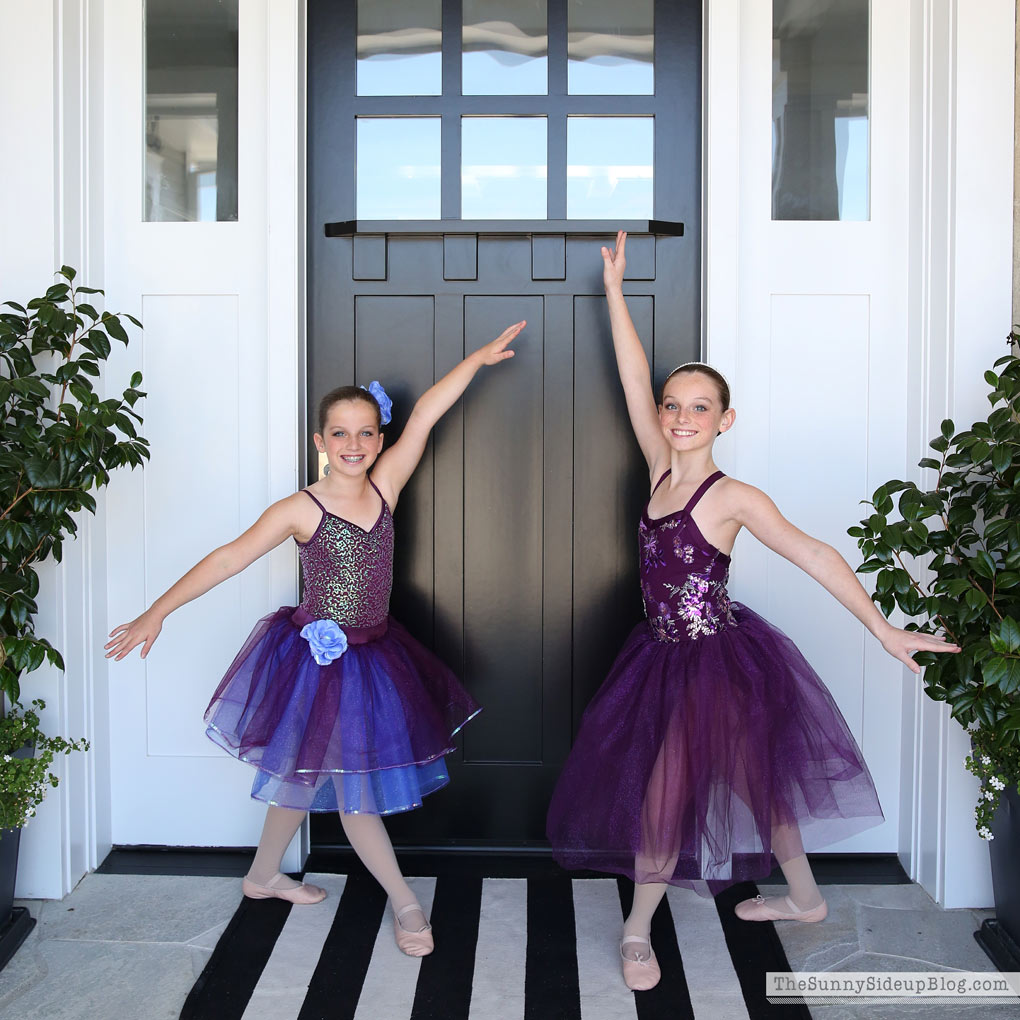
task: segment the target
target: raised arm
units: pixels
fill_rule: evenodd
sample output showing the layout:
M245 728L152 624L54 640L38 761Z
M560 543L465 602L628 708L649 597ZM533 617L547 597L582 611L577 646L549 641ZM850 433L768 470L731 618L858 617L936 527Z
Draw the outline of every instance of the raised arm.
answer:
M392 510L395 506L401 491L420 461L432 428L463 393L481 367L500 363L513 357L515 352L507 347L526 325L526 321L521 321L507 328L502 334L467 357L423 394L416 403L398 441L380 456L372 472L372 478Z
M270 506L251 527L236 539L212 551L177 581L140 616L130 623L118 625L110 634L111 640L105 645L106 657L121 660L138 645L142 644L141 658L145 658L161 630L163 621L173 611L210 590L218 584L236 574L295 533L299 513L307 499L299 494L295 494Z
M737 488L735 519L765 545L794 563L822 585L876 637L888 653L905 664L917 675L922 669L911 657L913 651L944 652L959 652L959 647L933 635L904 631L891 625L872 600L849 565L835 548L808 535L786 520L770 498L758 489L738 482L729 482Z
M609 309L614 348L620 377L633 430L651 473L656 473L656 467L669 457L669 448L661 430L648 361L626 305L622 290L622 284L625 268L625 254L626 232L618 231L615 252L603 246L601 250L604 263L604 282Z

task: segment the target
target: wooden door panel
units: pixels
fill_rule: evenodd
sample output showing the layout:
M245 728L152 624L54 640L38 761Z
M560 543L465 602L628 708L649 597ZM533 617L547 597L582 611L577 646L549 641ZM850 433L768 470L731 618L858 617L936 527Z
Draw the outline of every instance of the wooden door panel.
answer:
M487 710L464 731L464 761L541 761L541 705L543 685L542 623L543 497L543 313L541 297L494 297L478 295L464 298L465 348L472 351L515 320L528 319L526 331L515 343L514 359L481 372L466 395L464 413L464 585L465 685Z

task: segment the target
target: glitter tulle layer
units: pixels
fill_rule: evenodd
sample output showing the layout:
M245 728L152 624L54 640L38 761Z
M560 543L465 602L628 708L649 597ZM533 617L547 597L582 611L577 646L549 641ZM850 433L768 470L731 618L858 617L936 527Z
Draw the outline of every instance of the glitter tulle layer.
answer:
M423 797L445 785L449 779L443 756L453 750L452 737L480 709L446 666L390 616L384 634L364 643L350 644L344 654L325 667L316 664L307 641L300 636L301 612L285 607L259 621L218 687L205 714L208 736L230 753L258 769L251 796L273 804L301 810L388 814L420 807Z
M781 863L806 851L815 851L883 821L883 816L873 781L858 746L829 692L792 642L753 611L733 603L735 623L712 636L677 643L656 640L645 621L631 633L603 685L586 710L577 739L555 790L548 816L548 835L557 859L566 868L586 868L624 874L639 882L664 881L711 896L737 881L767 877L774 856Z

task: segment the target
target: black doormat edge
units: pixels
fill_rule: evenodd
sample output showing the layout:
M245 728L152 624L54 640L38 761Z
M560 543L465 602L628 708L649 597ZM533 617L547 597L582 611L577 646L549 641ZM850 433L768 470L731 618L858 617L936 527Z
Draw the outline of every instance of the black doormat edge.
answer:
M489 848L471 847L397 848L397 853L407 872L423 875L468 874L484 877L527 878L559 875L561 871L546 847ZM254 847L180 847L137 845L133 846L115 846L97 870L99 874L240 877L248 872ZM819 885L888 884L909 884L910 880L894 853L830 854L820 853L807 855ZM305 864L306 871L347 873L360 870L361 866L350 847L337 846L314 848ZM783 882L778 866L768 878L759 880L764 884ZM593 877L595 873L573 873L578 877Z

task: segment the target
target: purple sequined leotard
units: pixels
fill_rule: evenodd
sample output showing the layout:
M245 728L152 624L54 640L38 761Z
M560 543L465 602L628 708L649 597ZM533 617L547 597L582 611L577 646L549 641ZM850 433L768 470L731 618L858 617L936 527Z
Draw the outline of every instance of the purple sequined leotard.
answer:
M322 510L321 522L307 543L298 543L304 576L303 600L299 607L284 607L259 621L216 690L205 715L208 736L228 751L258 769L251 795L269 803L302 810L389 814L420 806L424 796L449 782L443 756L452 750L452 736L480 709L447 667L388 614L392 577L394 532L392 515L383 497L376 523L368 530L328 512L308 490L303 490ZM315 661L314 628L334 625L332 633L344 632L347 650L324 666Z
M639 527L639 566L646 619L633 630L589 707L551 800L546 831L562 866L622 873L640 882L667 882L712 895L738 881L769 876L773 855L781 862L833 843L884 820L876 791L859 747L826 687L790 640L749 608L730 601L726 589L730 558L706 541L691 514L720 471L705 480L683 510L654 520L644 510Z

